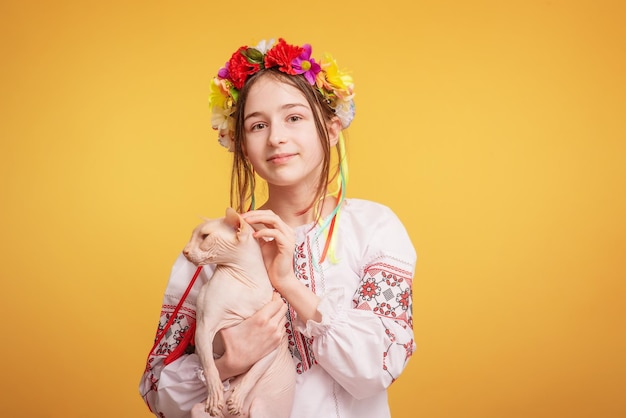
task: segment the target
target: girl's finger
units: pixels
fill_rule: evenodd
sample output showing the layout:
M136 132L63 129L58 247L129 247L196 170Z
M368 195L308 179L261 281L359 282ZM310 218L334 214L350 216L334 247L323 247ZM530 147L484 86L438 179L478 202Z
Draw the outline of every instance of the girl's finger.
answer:
M242 214L243 219L250 224L262 224L267 227L276 228L283 228L287 226L278 215L271 211L267 210L262 210L256 211L249 212Z
M272 241L276 239L279 239L280 231L279 231L275 229L268 228L264 228L257 231L253 234L254 237L258 239L262 239L266 241Z

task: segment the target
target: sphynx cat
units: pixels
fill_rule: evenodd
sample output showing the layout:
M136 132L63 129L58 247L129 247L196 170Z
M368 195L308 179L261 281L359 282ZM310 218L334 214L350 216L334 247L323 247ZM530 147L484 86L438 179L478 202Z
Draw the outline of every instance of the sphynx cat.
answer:
M296 376L294 364L288 348L286 332L277 349L256 363L245 373L236 377L230 384L232 391L228 391L225 410L225 390L214 361L213 346L216 333L222 329L237 325L272 300L273 289L264 264L259 244L253 236L254 229L232 208L228 208L224 218L209 219L195 229L189 242L183 250L185 257L195 265L215 264L214 274L200 290L197 300L195 345L205 376L208 394L204 410L212 416L227 417L243 415L253 418L288 418L291 411Z

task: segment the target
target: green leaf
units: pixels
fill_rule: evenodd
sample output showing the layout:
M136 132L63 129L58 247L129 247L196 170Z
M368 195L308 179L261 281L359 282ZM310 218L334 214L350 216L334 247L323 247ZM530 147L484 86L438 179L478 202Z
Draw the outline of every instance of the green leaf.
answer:
M261 64L263 61L263 54L258 50L254 48L247 48L246 51L242 52L245 57L247 58L248 62L255 64Z

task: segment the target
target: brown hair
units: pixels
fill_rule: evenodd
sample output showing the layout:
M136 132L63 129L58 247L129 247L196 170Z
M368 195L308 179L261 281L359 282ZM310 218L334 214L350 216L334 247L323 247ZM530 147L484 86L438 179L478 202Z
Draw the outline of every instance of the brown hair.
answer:
M313 112L314 121L323 152L322 169L315 195L307 208L303 208L302 213L306 212L313 206L322 202L327 190L327 185L338 175L338 168L330 180L331 152L327 124L335 115L334 111L318 90L313 86L301 75L287 75L274 68L261 70L250 77L239 93L234 117L235 121L233 162L231 177L231 194L230 198L231 206L237 209L240 213L246 211L245 204L253 199L256 185L254 171L244 152L244 110L250 89L261 77L272 77L278 81L291 85L302 92ZM317 217L322 215L318 210ZM341 152L338 145L337 152Z

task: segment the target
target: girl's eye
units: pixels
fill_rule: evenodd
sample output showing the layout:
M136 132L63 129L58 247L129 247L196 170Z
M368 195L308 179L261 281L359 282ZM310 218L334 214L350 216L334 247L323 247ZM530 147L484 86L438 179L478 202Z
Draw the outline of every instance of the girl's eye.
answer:
M291 122L296 122L302 119L302 117L298 115L291 115L293 116L289 116L288 119Z
M259 122L261 123L256 123L251 126L250 129L252 131L256 131L262 129L264 129L267 125L264 123Z

